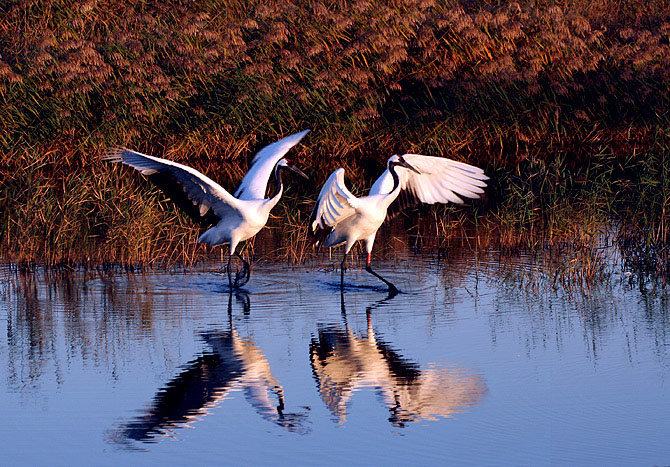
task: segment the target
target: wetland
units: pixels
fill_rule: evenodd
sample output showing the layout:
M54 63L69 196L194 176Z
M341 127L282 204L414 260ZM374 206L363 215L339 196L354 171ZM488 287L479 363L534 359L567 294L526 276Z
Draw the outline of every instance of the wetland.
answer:
M667 288L626 268L621 254L611 245L602 259L604 268L598 281L570 288L555 278L557 263L535 253L507 253L492 249L452 248L438 255L406 250L376 263L379 271L395 280L402 293L389 298L376 279L354 265L347 273L344 294L339 289L339 273L326 257L301 266L259 261L246 288L231 293L217 263L188 270L125 272L31 270L5 265L0 288L0 398L4 420L1 443L5 461L13 465L33 465L47 459L53 465L130 463L137 464L229 463L298 464L442 463L487 465L614 464L620 465L663 464L670 456L665 434L669 428L670 322Z

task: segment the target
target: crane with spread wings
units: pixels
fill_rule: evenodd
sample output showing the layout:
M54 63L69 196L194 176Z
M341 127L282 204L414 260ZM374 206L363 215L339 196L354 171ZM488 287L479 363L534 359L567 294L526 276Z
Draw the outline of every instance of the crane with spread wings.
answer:
M249 281L251 266L236 250L239 243L255 236L267 223L271 209L277 204L283 192L282 173L285 169L306 178L308 177L288 159L284 157L288 151L300 141L310 130L305 130L282 139L263 148L255 156L248 171L233 195L217 183L193 168L168 160L143 154L124 148L114 148L107 151L103 160L125 164L139 171L160 188L179 206L193 218L210 227L199 237L198 241L213 246L228 243L230 247L227 269L229 285L237 288ZM234 282L231 277L231 262L234 254L243 262L243 270L237 273ZM268 183L273 171L276 182L275 194L269 198L265 198Z
M359 239L365 243L367 255L366 270L386 284L390 294L398 294L398 288L371 268L371 253L376 234L387 216L394 215L420 203L463 203L461 197L479 198L484 192L488 178L480 168L450 159L414 154L394 155L388 159L387 168L372 186L367 196L355 197L344 184L344 168L339 168L330 175L321 190L311 215L310 226L315 244L319 246L334 247L345 243L344 256L341 263L341 286L343 290L346 257L350 250Z

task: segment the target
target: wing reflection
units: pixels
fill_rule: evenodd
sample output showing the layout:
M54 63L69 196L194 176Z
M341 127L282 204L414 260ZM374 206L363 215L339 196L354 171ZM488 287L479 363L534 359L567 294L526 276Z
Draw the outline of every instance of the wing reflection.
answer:
M284 413L284 390L272 374L269 362L261 350L249 339L240 337L232 322L232 295L229 299L229 331L202 332L201 336L211 349L186 365L181 373L158 392L147 411L121 428L121 439L155 443L159 437L170 435L174 429L186 426L210 413L210 409L226 398L231 391L242 390L247 400L261 417L292 432L305 433L306 413ZM245 294L238 294L237 299L243 303L245 314L249 309L249 297Z
M395 426L402 427L408 423L424 420L436 420L440 417L449 417L479 403L488 390L483 377L468 373L465 369L441 368L424 368L404 358L384 342L378 339L372 327L370 318L371 310L377 305L366 308L367 333L360 337L349 328L346 318L346 311L342 300L342 313L344 326L323 326L318 331L318 338L313 338L310 347L310 358L313 371L323 401L335 417L335 422L342 423L346 421L347 409L354 392L366 388L375 388L380 400L390 411L389 421Z

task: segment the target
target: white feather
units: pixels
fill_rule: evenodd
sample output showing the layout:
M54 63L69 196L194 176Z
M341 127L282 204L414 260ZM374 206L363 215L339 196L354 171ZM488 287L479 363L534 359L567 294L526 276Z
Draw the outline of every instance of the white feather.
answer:
M270 175L278 161L311 130L304 130L266 146L257 153L252 160L252 164L247 173L242 180L234 195L241 200L264 199Z
M463 201L459 196L470 198L477 198L484 192L482 188L486 187L484 180L488 180L482 169L460 162L445 158L412 154L406 154L401 157L422 174L418 174L403 168L397 170L400 182L401 191L407 190L413 193L421 202L429 204L453 202L461 204ZM387 168L373 185L370 191L370 195L381 194L388 194L393 186L393 180L391 174Z
M315 231L317 227L324 228L336 226L339 222L355 213L355 207L357 199L347 188L344 181L344 169L340 168L332 173L325 183L320 192L315 206L312 213L312 230Z
M161 172L169 172L181 186L191 201L198 207L202 216L211 207L215 214L221 218L235 212L239 214L240 205L239 201L217 183L195 169L172 161L151 156L123 148L114 148L107 151L102 160L113 162L121 162L136 169L145 175L151 175Z
M197 241L213 246L228 243L230 247L230 262L238 244L253 237L266 225L271 210L277 203L281 195L281 189L271 198L265 200L265 192L270 174L288 150L307 134L308 130L288 137L267 146L255 156L251 168L243 180L238 190L239 198L232 195L218 184L193 168L173 162L126 149L110 149L102 159L107 161L124 163L149 176L156 174L169 175L165 180L153 180L163 187L165 183L173 182L182 188L187 197L197 209L197 213L202 217L211 209L218 219L217 223L202 234ZM249 278L250 265L243 260L246 273L241 276L242 280ZM235 283L236 287L246 282L238 283L238 276ZM229 281L233 284L229 271Z

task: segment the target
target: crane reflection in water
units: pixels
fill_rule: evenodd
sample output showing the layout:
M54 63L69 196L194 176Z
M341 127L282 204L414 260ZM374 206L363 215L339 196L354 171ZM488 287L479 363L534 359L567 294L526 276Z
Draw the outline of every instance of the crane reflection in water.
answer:
M120 427L113 437L119 442L124 443L131 441L156 442L163 437L172 437L174 429L185 427L207 415L232 391L242 390L247 400L262 418L291 432L306 433L307 413L285 413L284 408L284 389L272 374L269 362L264 354L250 339L240 337L232 322L232 293L228 305L229 330L205 332L200 335L210 349L186 365L181 372L155 395L153 401L143 414ZM242 302L245 315L249 315L250 301L248 295L237 292L236 299Z
M351 398L356 391L374 387L381 403L390 411L389 421L395 426L404 427L409 423L424 420L436 420L441 417L446 418L476 405L488 391L484 379L463 369L431 368L426 369L406 359L377 337L371 323L371 310L394 297L392 293L389 297L366 309L367 332L359 337L348 325L344 299L341 295L343 325L320 326L317 337L313 338L310 347L310 358L313 371L322 400L334 416L337 423L344 423Z

